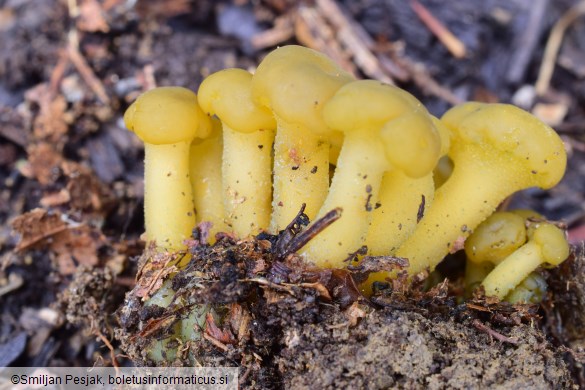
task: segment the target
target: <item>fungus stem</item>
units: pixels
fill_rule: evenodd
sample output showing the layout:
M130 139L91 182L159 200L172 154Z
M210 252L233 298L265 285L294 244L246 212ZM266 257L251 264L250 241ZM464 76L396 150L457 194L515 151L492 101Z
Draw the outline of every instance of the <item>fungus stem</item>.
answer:
M310 261L314 262L323 267L331 267L338 268L343 267L342 261L363 245L371 213L374 209L384 171L389 168L389 164L386 160L383 147L376 132L370 129L362 131L354 131L346 133L344 143L330 190L326 200L317 218L321 217L337 206L343 210L342 219L351 223L335 223L310 241L303 251L303 255Z
M251 234L257 234L268 227L270 222L271 202L271 149L274 138L274 131L270 129L266 130L260 129L251 133L245 133L233 130L225 121L223 125L224 139L223 163L222 167L225 211L232 229L238 237L246 237ZM238 155L242 158L234 158Z
M156 240L157 246L169 250L184 249L183 241L189 238L195 225L195 218L189 173L189 154L190 142L185 141L173 144L161 145L145 144L145 220L147 241ZM168 196L174 194L173 199Z
M228 230L225 221L225 212L222 200L223 193L222 184L222 155L223 145L221 125L218 121L214 126L213 134L209 138L193 140L190 150L190 174L197 220L198 223L205 222L211 222L211 227L209 233L209 242L214 244L216 232L224 232Z
M496 267L498 271L489 273L482 283L485 288L485 292L486 296L497 296L502 299L525 279L542 263L541 245L535 242L529 241L510 255ZM503 279L501 275L507 275Z
M273 212L271 224L271 231L276 232L285 228L290 221L294 219L302 203L306 203L305 213L311 220L315 218L326 197L328 189L329 155L329 144L320 136L300 125L288 123L277 117L277 129L274 148L274 159Z
M513 159L504 154L484 148L467 147L458 151L460 161L465 162L456 167L448 181L436 191L432 206L408 240L398 250L395 256L408 258L410 262L409 274L413 275L422 271L427 267L432 271L457 243L461 243L458 239L467 237L471 231L493 212L501 201L514 192L530 185L522 174L522 170ZM470 182L470 178L478 179Z

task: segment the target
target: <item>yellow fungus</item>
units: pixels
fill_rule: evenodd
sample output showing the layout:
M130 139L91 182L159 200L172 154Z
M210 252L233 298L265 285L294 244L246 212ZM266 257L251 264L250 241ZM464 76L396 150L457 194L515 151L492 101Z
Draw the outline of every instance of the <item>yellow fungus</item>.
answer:
M263 107L258 106L252 101L251 92L252 74L241 69L227 69L210 75L201 85L199 91L199 101L204 111L211 115L216 115L223 123L223 197L227 221L236 235L243 238L251 234L257 234L269 225L271 214L272 186L272 169L271 150L274 139L275 122L270 111Z
M325 199L329 185L329 165L330 143L328 139L334 135L323 120L322 111L325 104L341 86L353 80L352 76L345 72L325 55L308 48L292 45L278 48L272 52L260 63L252 80L252 95L257 104L268 108L273 112L277 125L274 148L273 207L271 229L274 233L283 229L291 222L298 212L302 203L306 203L305 213L313 220Z
M129 107L124 116L124 120L128 129L134 132L145 144L145 220L147 241L156 241L156 245L161 248L178 250L185 247L183 241L191 236L192 229L195 225L195 216L189 166L189 152L191 141L197 137L204 138L210 133L211 127L208 117L201 111L194 93L184 88L174 87L160 87L144 93Z
M410 263L409 273L414 274L428 268L433 270L446 254L493 212L499 203L512 193L533 186L545 189L553 187L562 177L566 166L566 155L562 141L552 129L533 116L514 106L501 104L466 103L451 109L441 119L449 129L452 137L449 155L454 164L452 175L437 191L432 205L413 234L396 252L396 256L408 258Z

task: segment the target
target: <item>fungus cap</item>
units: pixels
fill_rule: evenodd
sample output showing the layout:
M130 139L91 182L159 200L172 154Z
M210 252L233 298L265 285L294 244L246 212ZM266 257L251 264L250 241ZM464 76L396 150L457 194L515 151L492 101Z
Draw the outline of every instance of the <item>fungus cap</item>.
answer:
M270 111L255 104L252 100L251 91L252 75L245 70L232 68L220 71L208 76L202 83L199 89L198 97L201 108L210 115L216 115L232 129L239 132L250 133L262 129L272 129L276 127L275 121Z
M138 97L136 101L128 108L124 116L124 121L127 128L135 133L143 142L155 145L172 144L180 142L187 142L197 137L204 138L211 132L211 126L209 120L198 105L196 94L187 89L179 87L159 87L146 92Z
M432 121L430 116L417 110L387 122L381 129L381 134L384 144L386 156L393 166L401 170L408 176L412 178L420 178L430 173L436 165L440 156L441 149L441 138Z
M454 143L465 144L480 144L487 148L493 148L514 157L514 160L526 170L532 173L530 184L545 189L551 188L559 182L563 175L566 167L566 154L562 140L553 129L532 115L514 106L505 104L484 104L472 102L463 104L450 110L442 117L442 121L451 129Z
M465 252L468 259L476 263L489 262L496 264L507 257L526 242L526 230L523 217L510 212L496 212L489 217L477 227L465 242Z
M544 260L547 263L554 266L558 265L568 258L570 250L564 231L550 223L543 223L531 232L529 231L530 238L540 246L542 255Z
M440 150L440 156L446 156L450 150L451 142L451 137L452 139L451 133L449 129L440 119L436 117L431 115L431 120L439 135L441 147Z
M330 127L346 133L371 129L379 130L379 134L384 147L387 160L392 166L401 170L411 177L421 177L429 173L437 163L441 149L441 139L428 112L414 97L401 89L372 80L360 80L345 85L335 94L325 106L323 114L326 122Z
M299 46L291 45L281 47L268 54L258 67L253 77L252 88L252 95L256 103L262 106L270 108L278 117L291 124L296 124L305 126L315 133L326 136L330 134L331 130L327 128L321 114L323 104L343 85L353 80L352 76L343 70L328 57L314 50Z

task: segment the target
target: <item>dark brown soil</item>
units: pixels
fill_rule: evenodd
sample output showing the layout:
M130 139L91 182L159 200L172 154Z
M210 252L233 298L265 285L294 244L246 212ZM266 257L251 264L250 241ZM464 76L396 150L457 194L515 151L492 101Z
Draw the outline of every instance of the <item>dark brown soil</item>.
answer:
M565 32L551 83L542 96L531 96L553 24L579 0L546 1L498 0L475 2L419 0L437 20L442 21L466 47L466 56L456 59L420 19L410 2L387 0L337 1L357 40L349 44L319 5L328 1L247 0L222 1L146 0L134 3L120 0L0 0L0 366L130 364L124 353L145 364L140 343L127 342L145 322L166 315L173 315L171 323L153 328L149 337L164 338L173 322L187 315L188 305L206 298L233 315L234 324L206 323L207 339L189 346L209 364L239 365L244 385L257 388L374 387L452 388L487 387L542 388L585 388L585 264L582 245L585 235L585 17L577 18ZM189 293L185 287L201 279L192 267L175 277L175 287L182 295L176 306L146 313L134 295L147 279L135 280L137 261L145 245L138 239L143 230L142 145L121 125L122 112L139 93L154 86L178 85L196 89L204 76L227 67L254 68L269 49L287 43L300 43L334 55L359 77L390 79L413 93L438 116L457 100L516 102L554 122L568 147L569 163L566 179L552 191L527 190L510 199L511 207L529 207L566 224L575 249L573 258L547 276L551 288L548 299L539 308L508 307L480 299L467 305L454 301L458 291L457 272L446 272L452 283L426 293L418 288L387 291L372 302L361 299L344 272L328 273L308 269L272 250L266 239L238 245L226 237L221 246L233 248L229 262L204 245L198 245L198 271L205 270L206 279ZM367 64L358 52L366 47L373 55ZM118 310L127 291L126 314ZM179 363L188 363L188 356L179 356ZM249 327L235 329L250 318ZM528 87L528 99L519 92Z
M540 329L536 306L501 304L480 298L459 305L450 294L457 287L442 283L429 291L400 282L367 300L356 291L352 277L358 279L362 276L344 271L315 270L302 265L294 254L278 254L279 241L272 238L237 242L225 235L212 247L194 242L192 253L196 256L187 268L173 277L174 303L167 308L143 307L139 298L147 293L143 286L151 285L157 272L157 265L144 270L144 282L131 292L119 313L122 326L118 334L124 349L136 361L152 365L147 351L152 343L166 338L174 339L174 324L178 319L187 317L193 304L212 303L216 310L227 311L223 324L209 317L203 329L204 340L183 341L181 355L163 363L171 365L193 364L193 355L200 364L239 366L243 385L255 388L386 388L390 387L411 388L571 388L573 383L570 368L576 361L567 362L566 349L559 349ZM571 260L569 264L583 265L583 256Z

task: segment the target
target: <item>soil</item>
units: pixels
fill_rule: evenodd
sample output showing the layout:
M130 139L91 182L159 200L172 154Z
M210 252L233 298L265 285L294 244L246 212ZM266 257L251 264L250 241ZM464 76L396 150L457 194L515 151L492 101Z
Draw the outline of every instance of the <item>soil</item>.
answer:
M422 283L412 285L400 279L368 300L360 294L353 282L367 276L354 267L351 271L315 269L305 265L294 253L278 253L279 243L291 238L282 233L279 238L271 237L241 241L225 236L211 246L194 241L190 249L195 259L172 279L172 303L167 308L142 305L140 298L151 293L143 287L152 285L166 259L153 266L145 262L142 283L129 293L119 315L122 327L117 334L123 348L136 363L154 365L149 351L153 343L175 339L174 324L204 303L227 312L219 324L210 313L202 330L203 338L184 341L175 357L167 356L162 364L177 365L202 364L240 366L241 384L251 388L415 388L571 388L573 381L567 363L577 363L564 356L570 349L561 347L541 331L537 305L512 305L478 297L459 304L450 291L459 288L446 281L425 292ZM572 259L567 264L584 264L582 258ZM551 307L560 302L547 301L543 304Z
M204 300L232 320L206 319L202 340L191 340L172 363L192 364L193 355L209 365L239 365L242 386L253 388L478 388L585 388L585 252L585 68L585 17L577 17L564 34L557 56L545 55L545 46L554 24L579 0L546 1L498 0L471 2L420 0L434 19L441 21L466 48L461 59L422 20L414 2L383 0L293 2L286 0L185 1L181 0L128 2L120 0L0 0L0 366L152 364L142 347L153 340L168 337L174 323ZM144 287L153 274L139 259L145 249L140 237L143 231L142 144L124 129L120 116L138 94L154 86L179 85L196 90L205 75L231 66L253 70L263 56L277 45L298 43L326 52L359 77L391 80L420 98L433 114L440 115L456 101L514 102L551 123L564 139L570 157L565 179L551 191L526 190L508 200L507 207L527 207L566 224L574 255L559 268L545 271L549 287L548 297L540 306L506 305L479 296L465 303L455 299L461 290L457 255L440 268L449 281L428 289L398 281L369 300L360 295L352 280L363 277L364 269L326 271L307 268L281 244L291 238L266 236L238 243L226 234L212 247L196 236L190 248L196 254L190 266L173 277L177 303L165 309L144 308L140 298L155 292ZM541 95L534 92L542 62L555 64L553 77ZM349 25L350 35L336 33ZM168 275L157 275L158 284Z

